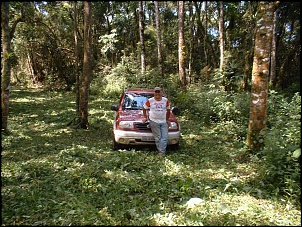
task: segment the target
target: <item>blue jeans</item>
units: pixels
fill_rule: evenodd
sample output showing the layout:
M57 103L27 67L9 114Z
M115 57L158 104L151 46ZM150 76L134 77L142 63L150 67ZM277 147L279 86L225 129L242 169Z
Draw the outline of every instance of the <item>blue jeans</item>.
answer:
M153 121L150 120L149 124L152 131L153 135L155 139L155 143L157 148L159 152L164 153L166 152L166 149L168 141L168 126L166 122L164 123L157 123Z

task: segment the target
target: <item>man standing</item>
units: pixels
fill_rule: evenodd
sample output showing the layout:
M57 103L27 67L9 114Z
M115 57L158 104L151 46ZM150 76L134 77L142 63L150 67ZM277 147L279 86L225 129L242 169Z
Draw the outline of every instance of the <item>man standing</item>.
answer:
M165 97L162 96L162 89L159 87L155 87L154 90L154 97L148 99L144 105L143 106L143 117L144 115L143 123L144 123L148 120L147 115L147 110L149 110L149 124L155 139L155 143L160 156L165 154L168 141L168 128L170 124L169 120L170 114L170 104L169 100Z

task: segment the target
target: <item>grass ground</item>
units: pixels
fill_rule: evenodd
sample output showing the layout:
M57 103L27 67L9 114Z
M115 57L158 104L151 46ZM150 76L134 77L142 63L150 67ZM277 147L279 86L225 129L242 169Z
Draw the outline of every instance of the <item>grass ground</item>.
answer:
M219 133L211 126L205 126L199 122L193 122L185 115L178 117L182 127L182 138L180 148L176 153L171 151L164 157L157 156L153 150L144 148L112 151L112 123L113 113L109 107L117 101L91 96L89 103L89 114L90 128L85 131L66 126L75 115L75 97L73 93L51 92L34 89L13 88L10 97L9 134L2 134L2 154L1 165L2 225L164 225L196 225L233 226L238 225L301 226L301 209L287 199L273 194L262 184L257 173L260 161L247 158L243 154L243 143L225 134Z

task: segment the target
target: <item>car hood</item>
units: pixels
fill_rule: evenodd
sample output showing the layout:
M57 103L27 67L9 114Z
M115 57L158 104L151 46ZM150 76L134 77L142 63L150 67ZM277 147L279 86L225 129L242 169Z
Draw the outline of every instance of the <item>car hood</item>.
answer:
M123 110L125 111L120 111L119 114L120 119L126 121L138 121L143 119L143 114L142 110Z
M143 111L141 110L122 110L124 111L119 111L119 117L121 121L139 121L143 120ZM172 121L176 121L175 117L171 112L169 120Z

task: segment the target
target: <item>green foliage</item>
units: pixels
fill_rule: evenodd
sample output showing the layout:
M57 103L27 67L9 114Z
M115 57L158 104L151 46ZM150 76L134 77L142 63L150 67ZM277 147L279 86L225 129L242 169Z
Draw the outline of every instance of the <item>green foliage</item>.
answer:
M213 85L203 85L203 88L193 87L193 86L189 88L187 93L178 93L177 98L181 109L187 113L189 117L200 122L204 124L208 124L220 122L229 122L234 121L235 124L243 125L247 124L249 116L249 93L228 93L217 88Z
M248 122L249 114L249 102L250 98L249 93L236 93L230 94L223 92L220 93L220 94L215 97L213 97L213 103L211 107L212 110L215 114L216 118L220 120L221 121L234 121L238 124L244 124Z
M225 91L232 92L236 92L240 91L240 88L241 82L244 76L242 73L236 73L233 71L227 72L229 71L225 71L223 72L217 72L214 74L213 81L215 83L217 83L224 88Z
M123 62L119 63L116 67L112 69L109 67L105 67L98 73L96 77L91 83L91 90L92 94L99 94L97 95L105 94L110 97L118 97L125 88L132 86L138 85L142 78L138 72L139 68L138 64L133 57L125 57Z
M158 79L155 81L154 86L162 86L165 92L169 97L170 101L175 105L181 105L182 101L179 96L184 95L185 95L181 90L179 85L180 83L180 79L178 74L173 74L167 75L163 77L158 74L157 78L161 78L160 79L160 80Z
M18 60L19 60L17 55L13 52L12 52L8 54L7 53L7 57L9 60L10 65L11 63L11 67L13 67L17 65L18 64Z
M263 159L263 167L259 170L267 182L278 188L281 192L286 194L291 197L298 198L301 196L300 179L301 174L300 157L299 151L301 146L301 97L299 93L296 93L289 102L288 99L274 91L271 91L269 95L268 104L268 113L269 127L263 133L265 136L265 147L261 155Z
M103 45L101 49L101 52L103 56L107 56L109 52L111 55L112 53L116 53L116 47L115 45L118 41L118 39L116 39L116 29L113 29L110 34L106 34L102 36L99 37L99 42Z
M195 226L206 225L218 226L253 225L274 225L301 226L301 210L296 197L287 198L277 193L276 189L279 185L274 186L270 184L270 191L265 183L267 178L259 173L263 165L263 159L246 159L240 138L232 138L240 127L237 121L228 120L206 125L191 113L190 109L185 110L179 118L182 129L182 139L178 152L169 151L166 157L158 157L152 148L141 148L112 151L112 112L109 107L116 101L107 96L96 94L89 97L89 114L90 128L86 130L76 130L66 126L73 116L75 105L75 95L70 92L54 92L50 94L41 90L24 90L13 87L11 94L9 125L11 129L11 133L2 135L2 150L1 167L2 225L125 225L168 226L191 225ZM192 113L203 106L196 104L200 98L212 98L219 94L220 90L198 89L189 89L188 96L192 102ZM288 178L287 183L289 190L294 188L298 183ZM299 103L297 98L292 102Z
M159 73L157 69L147 69L143 75L141 72L140 65L133 56L125 57L122 63L120 63L112 69L108 67L104 67L96 76L91 83L91 94L98 95L105 94L110 97L115 97L119 96L124 89L129 88L153 88L156 86L161 86L173 101L177 103L178 99L176 98L178 93L180 92L179 85L179 76L175 74L172 74L166 77L164 77Z
M261 154L263 164L259 171L267 183L268 189L272 184L275 189L293 198L300 198L300 158L301 122L301 97L298 92L291 98L287 98L283 95L281 95L274 91L270 91L268 102L268 129L262 132L265 136L265 147ZM215 129L215 133L224 136L224 140L229 141L236 141L244 144L247 131L247 127L249 116L249 104L250 100L249 93L228 93L215 88L214 86L204 86L204 92L198 89L189 89L188 93L178 93L177 98L183 114L195 122L200 122L204 125L211 123Z

